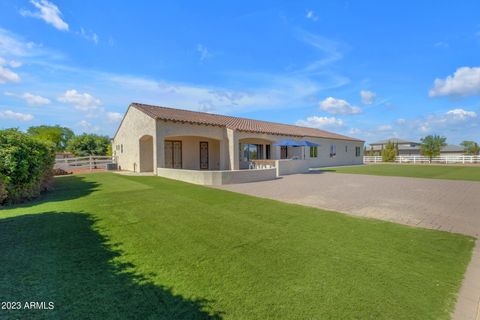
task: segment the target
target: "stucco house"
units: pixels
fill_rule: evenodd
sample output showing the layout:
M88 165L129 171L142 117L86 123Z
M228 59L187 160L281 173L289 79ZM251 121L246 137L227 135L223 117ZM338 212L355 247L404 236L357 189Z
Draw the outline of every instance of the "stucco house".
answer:
M306 171L310 168L328 166L362 164L364 141L334 133L317 129L229 116L149 105L137 103L131 103L113 139L112 150L119 169L137 172L152 172L158 175L201 184L221 184L272 179L279 175ZM318 145L313 147L296 147L276 145L280 140L305 141Z

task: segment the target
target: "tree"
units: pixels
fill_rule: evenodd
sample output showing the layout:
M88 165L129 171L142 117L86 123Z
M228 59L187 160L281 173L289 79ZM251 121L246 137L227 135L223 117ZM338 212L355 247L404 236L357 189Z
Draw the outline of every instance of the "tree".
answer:
M27 132L30 136L40 140L49 142L54 145L55 151L60 152L65 150L68 142L74 135L73 131L68 128L57 125L53 126L42 125L40 126L33 126L28 128Z
M92 134L88 134L84 133L84 134L73 137L68 143L67 150L71 152L77 156L89 156L94 155L103 156L107 155L108 150L110 143L109 137Z
M441 149L442 147L446 146L446 138L442 136L434 135L430 135L421 139L421 151L422 155L429 157L429 162L431 163L432 162L432 158L440 155Z
M474 155L478 154L478 145L476 142L472 141L463 141L460 145L464 147L464 149L467 154Z
M393 142L389 141L382 150L382 161L385 162L394 162L396 159L396 155L397 153L395 145Z

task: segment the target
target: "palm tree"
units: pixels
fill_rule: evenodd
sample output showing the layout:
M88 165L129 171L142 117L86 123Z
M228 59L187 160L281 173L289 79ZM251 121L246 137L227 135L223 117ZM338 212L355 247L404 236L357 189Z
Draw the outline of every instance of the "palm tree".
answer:
M446 138L442 136L434 135L430 135L421 139L421 151L422 155L429 157L429 162L431 163L432 162L432 158L440 155L440 150L441 152L442 147L446 146Z

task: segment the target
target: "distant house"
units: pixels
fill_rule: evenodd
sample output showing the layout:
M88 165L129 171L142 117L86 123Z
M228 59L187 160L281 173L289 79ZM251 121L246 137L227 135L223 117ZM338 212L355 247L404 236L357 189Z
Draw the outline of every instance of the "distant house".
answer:
M387 139L378 141L369 144L371 148L367 150L369 151L373 149L375 155L381 155L382 150L389 142L393 142L396 145L398 145L399 155L420 155L420 147L421 143L419 142L408 140L396 138ZM447 145L441 149L441 155L463 155L465 152L463 147L455 145Z
M167 177L204 184L219 184L249 176L243 180L260 179L262 174L268 174L259 170L247 170L262 165L270 167L280 175L284 172L302 172L311 167L362 164L364 141L323 130L292 125L200 112L134 103L132 103L124 117L113 140L112 151L120 169L138 172L151 172ZM206 181L210 179L220 179L220 181ZM305 146L299 147L302 142ZM310 143L315 146L306 145Z

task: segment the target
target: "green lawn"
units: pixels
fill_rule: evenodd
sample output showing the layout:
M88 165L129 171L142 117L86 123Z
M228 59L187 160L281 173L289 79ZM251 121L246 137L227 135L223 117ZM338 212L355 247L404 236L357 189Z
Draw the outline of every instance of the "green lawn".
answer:
M56 178L56 190L36 202L0 210L0 301L54 301L55 309L47 311L32 310L14 311L0 310L0 318L57 319L394 319L449 319L474 243L474 239L456 234L408 227L386 222L352 217L337 213L247 196L155 177L130 177L106 173Z
M422 178L461 180L480 181L480 166L459 166L425 165L411 165L407 164L403 165L399 164L370 164L368 165L350 166L330 168L325 170L341 173L364 174L370 175L391 176L413 177Z

